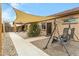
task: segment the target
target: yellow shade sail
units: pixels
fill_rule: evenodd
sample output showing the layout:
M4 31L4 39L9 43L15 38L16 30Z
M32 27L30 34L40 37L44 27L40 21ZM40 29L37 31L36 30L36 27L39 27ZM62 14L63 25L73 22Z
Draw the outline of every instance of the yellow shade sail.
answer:
M16 18L15 23L26 23L37 22L44 21L50 18L46 16L37 16L25 13L25 12L15 9L16 14Z
M48 20L52 19L50 20L52 20L63 17L75 14L78 14L79 12L79 7L72 9L71 9L63 12L57 13L53 15L45 16L37 16L25 13L25 12L18 10L14 8L14 9L16 13L16 18L15 23L25 23L38 22Z

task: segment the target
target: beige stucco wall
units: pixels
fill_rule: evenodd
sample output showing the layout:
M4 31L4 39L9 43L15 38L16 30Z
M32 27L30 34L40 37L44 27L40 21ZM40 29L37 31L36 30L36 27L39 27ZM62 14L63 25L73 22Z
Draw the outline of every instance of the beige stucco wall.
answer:
M41 37L42 36L46 35L46 29L42 29L42 22L40 22L38 23L41 31L40 32Z
M73 24L71 25L72 28L75 28L75 33L79 37L79 22L78 22L78 24ZM78 21L79 21L79 14L76 14L76 15L71 15L72 16L62 17L62 18L57 19L57 21L61 21L62 22L62 20L66 19L66 18L73 17L77 18ZM60 33L62 32L64 27L68 27L68 24L64 25L61 24L57 26L59 27L59 31ZM76 37L74 37L76 41L77 39ZM59 24L59 23L58 24Z
M66 27L68 27L68 24L64 24L63 26L63 20L70 17L74 17L78 19L76 20L79 20L79 14L74 14L76 15L72 15L60 18L56 19L57 22L60 35L62 35L63 29ZM79 23L75 24L72 24L71 27L74 28L75 28L75 33L79 38ZM52 22L52 32L53 30L53 20L48 20L50 21L44 21L45 23ZM41 31L42 35L46 35L46 30L42 30L41 28ZM74 37L76 41L77 41L76 37Z

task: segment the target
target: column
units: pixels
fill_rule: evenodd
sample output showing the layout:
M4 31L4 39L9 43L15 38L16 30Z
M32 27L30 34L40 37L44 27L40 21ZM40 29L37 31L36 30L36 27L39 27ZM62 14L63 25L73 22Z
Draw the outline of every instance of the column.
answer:
M16 32L16 23L14 23L14 32Z
M0 4L0 57L2 54L2 14L1 3Z

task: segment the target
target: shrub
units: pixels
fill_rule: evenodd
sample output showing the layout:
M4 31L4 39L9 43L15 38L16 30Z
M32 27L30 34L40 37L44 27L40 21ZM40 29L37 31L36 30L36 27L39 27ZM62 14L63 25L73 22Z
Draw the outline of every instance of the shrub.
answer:
M30 37L34 37L39 36L40 32L40 29L38 23L31 23L30 27L29 25L29 29L28 36Z

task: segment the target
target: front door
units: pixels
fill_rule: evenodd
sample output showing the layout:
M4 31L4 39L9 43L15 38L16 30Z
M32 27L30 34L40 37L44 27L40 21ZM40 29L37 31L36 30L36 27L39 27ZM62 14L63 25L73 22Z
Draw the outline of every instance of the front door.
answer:
M47 23L47 35L51 35L52 29L52 23L50 22L51 23Z

